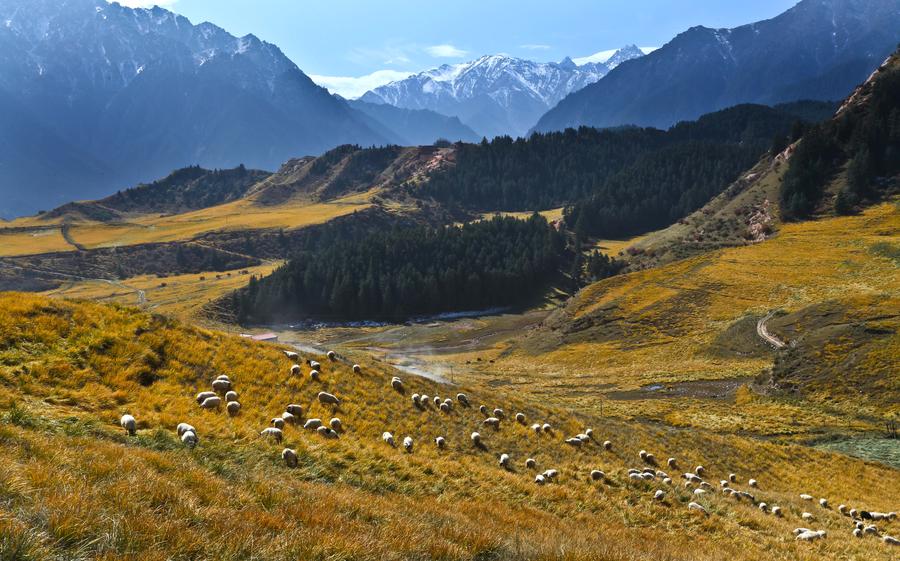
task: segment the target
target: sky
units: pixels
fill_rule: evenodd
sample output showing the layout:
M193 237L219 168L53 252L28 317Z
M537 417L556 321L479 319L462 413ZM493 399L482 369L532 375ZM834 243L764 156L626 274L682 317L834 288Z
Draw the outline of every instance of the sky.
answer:
M416 0L118 0L124 5L148 7L157 4L188 17L194 24L207 20L238 36L250 33L279 46L301 69L321 85L348 97L357 97L369 89L429 68L471 60L481 55L501 53L541 61L560 61L566 56L578 58L632 44L642 47L659 47L690 26L731 27L773 17L794 5L798 0L455 0L443 3Z

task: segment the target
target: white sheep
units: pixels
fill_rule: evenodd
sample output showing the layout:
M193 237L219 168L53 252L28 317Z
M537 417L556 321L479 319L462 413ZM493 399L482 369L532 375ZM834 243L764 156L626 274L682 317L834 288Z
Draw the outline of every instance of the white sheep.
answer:
M341 432L343 428L341 420L338 418L332 418L329 423L330 427L335 431L337 432Z
M446 402L444 402L440 404L439 409L443 412L448 414L451 410L451 406Z
M590 471L590 476L593 481L599 481L605 478L605 474L601 471L595 469Z
M240 402L236 401L228 401L226 404L226 411L229 416L233 417L238 415L240 411L241 407Z
M204 400L200 405L201 408L206 409L217 409L221 404L221 399L217 396L209 397Z
M307 420L304 425L303 428L307 430L316 430L324 424L321 419L317 418L313 418Z
M230 382L231 381L229 376L227 375L222 374L218 376L217 375L216 380L222 380Z
M499 408L495 408L493 412L493 416L498 418L503 419L505 418L505 414L504 410Z
M708 511L703 506L698 503L694 502L690 502L688 505L688 509L696 511L701 513L705 515L708 515Z
M531 427L533 431L537 434L540 434L542 429L542 427L540 424L536 423L531 426Z
M760 502L758 506L759 509L763 512L767 512L768 508L768 505L764 502Z
M654 499L658 501L661 501L665 499L666 495L666 493L662 490L657 490L654 494Z
M329 360L334 361L336 360L336 353L333 351L328 351L326 355Z
M667 464L670 469L678 469L677 462L676 458L672 457L671 457L667 459Z
M332 405L336 405L334 406L340 405L340 400L335 396L329 393L325 392L319 392L317 396L320 403L325 404Z
M546 483L546 479L544 475L542 474L538 474L535 478L535 483L539 485L543 485Z
M420 395L418 393L414 393L411 397L412 403L413 401L414 406L419 407L421 407L420 399Z
M303 409L301 405L295 404L289 404L285 409L286 412L290 413L296 417L300 419L303 415Z
M706 470L705 469L702 465L700 465L695 468L695 473L702 478Z
M444 449L446 446L446 441L444 437L440 436L439 436L435 438L435 443L438 449Z
M702 479L692 473L688 472L687 472L682 475L682 477L687 481L685 482L694 483L698 483L698 484L702 482Z
M863 536L863 533L861 529L859 528L854 528L852 532L853 536L860 538Z
M407 453L411 453L413 450L413 440L410 436L406 436L403 440L403 446L405 450Z
M758 483L756 479L749 479L748 481L748 485L755 488L758 487Z
M797 527L799 528L795 528L792 532L795 536L807 532L813 532L810 529L802 527Z
M467 395L463 393L458 393L456 397L457 397L457 401L461 403L464 407L469 407L470 403Z
M311 369L318 370L322 367L321 366L319 362L312 360L308 360L308 364Z
M297 454L295 450L289 448L285 448L282 452L282 458L288 468L295 468L298 464L298 458Z
M395 446L395 443L393 435L389 432L384 432L382 436L383 441L390 446L393 447Z
M526 416L522 413L520 412L515 415L515 420L519 423L524 425L526 422Z
M301 367L299 364L295 364L291 366L290 373L293 375L300 375L301 373Z
M476 446L480 444L481 442L481 435L477 432L472 432L470 436L470 437L472 441Z
M702 495L706 493L706 490L699 488L698 488L694 490L693 494L698 495Z
M283 429L285 425L285 421L281 417L271 418L270 424L274 427L281 430Z
M552 426L548 423L544 423L542 426L542 431L546 433L550 433L552 430Z
M338 433L330 428L325 426L319 426L316 430L319 435L325 438L331 439L335 439L339 437Z
M191 425L187 423L178 423L176 430L177 434L180 438L185 432L192 432L196 433L195 428Z
M217 379L212 382L212 387L214 392L220 393L224 393L231 389L231 383L229 380L221 379Z
M662 479L662 482L667 485L671 485L672 483L672 479L668 477L666 477Z
M827 499L824 498L820 498L819 503L822 508L828 508L828 503Z
M440 405L442 402L441 398L438 396L434 396L433 401L435 405L436 406L440 406Z
M480 413L484 415L488 415L488 410L486 406L484 405L480 405L479 410Z
M591 428L587 428L584 432L584 433L588 438L592 440L594 436L594 433L592 429Z
M296 360L299 359L299 354L295 352L291 351L284 351L284 353L288 359L292 360Z
M813 514L808 512L803 512L800 517L804 520L814 520L815 518Z
M811 495L807 494L800 494L799 496L801 500L806 501L812 501L813 499L813 497Z
M808 530L797 535L795 539L803 541L814 541L826 537L827 533L823 530L814 531Z
M181 440L184 445L190 448L194 448L198 444L199 440L195 432L190 430L184 432L181 436Z
M126 414L121 417L120 422L121 427L130 435L134 435L136 431L136 421L134 417L130 414Z
M447 406L452 408L453 402L454 401L450 398L445 398L442 403L447 405Z
M320 379L320 372L317 370L311 370L309 374L310 379L314 381L319 381Z
M591 438L591 437L585 433L581 433L575 436L584 443L590 442Z
M352 372L357 374L361 373L361 366L358 364L354 364L352 367Z
M771 510L771 512L774 516L779 517L782 515L782 510L780 506L773 506Z
M293 425L298 423L298 418L288 411L284 411L281 416L285 424Z
M510 458L508 454L504 453L500 455L499 460L499 465L504 468L508 468L509 466Z
M556 469L549 469L544 472L543 473L546 479L550 480L554 480L558 477L559 473Z
M837 509L840 514L845 515L847 514L847 509L846 505L842 504L840 504Z
M196 399L196 400L198 404L202 404L204 400L210 397L215 397L217 393L210 391L205 391L197 394Z
M878 533L878 531L877 526L873 525L868 525L863 528L863 532L866 533L872 534L874 535Z
M603 442L603 448L608 451L609 451L612 449L612 445L611 441L607 440Z
M729 487L729 482L725 480L720 480L720 487L724 488Z
M890 545L894 545L895 546L900 545L900 540L889 535L884 535L882 538L883 543Z
M422 394L420 398L419 402L422 407L426 408L429 406L430 402L430 397L426 394Z
M393 377L390 383L392 388L397 391L402 393L404 389L403 383L400 378L396 377Z
M580 439L573 437L574 438L569 438L565 440L565 444L566 443L574 447L580 447L583 443Z
M533 458L527 458L525 464L526 468L533 469L536 467L536 460Z
M229 391L225 393L225 400L226 402L233 401L237 401L238 399L238 393L232 390Z
M737 475L734 473L730 473L728 477L729 481L735 483L733 482L737 482Z
M857 517L858 513L857 509L850 508L849 515L850 517L855 519Z
M495 417L490 417L481 422L483 425L492 427L495 429L499 429L500 423L500 419Z

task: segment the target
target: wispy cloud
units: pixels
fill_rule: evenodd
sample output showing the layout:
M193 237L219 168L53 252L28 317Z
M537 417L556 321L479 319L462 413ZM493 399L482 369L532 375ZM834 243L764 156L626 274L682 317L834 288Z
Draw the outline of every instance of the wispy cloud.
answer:
M317 84L327 89L332 93L336 93L347 99L356 99L370 90L393 81L402 80L413 73L386 69L376 71L368 75L357 77L330 76L320 75L310 75L311 79Z
M416 49L414 45L402 44L390 44L377 48L372 48L360 47L352 49L347 55L347 59L357 64L369 66L378 65L409 65L412 61L412 54Z
M548 50L552 48L550 45L542 44L524 44L519 47L527 50Z
M173 6L178 0L107 0L111 3L116 1L123 6L134 8L148 8L157 5L164 7Z
M451 44L440 44L431 46L425 48L425 51L430 55L437 58L458 58L463 57L469 54L468 51L460 49Z

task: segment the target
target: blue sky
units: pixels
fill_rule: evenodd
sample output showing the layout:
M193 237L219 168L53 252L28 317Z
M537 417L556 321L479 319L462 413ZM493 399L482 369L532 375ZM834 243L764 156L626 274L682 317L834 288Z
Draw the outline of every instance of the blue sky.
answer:
M566 56L581 57L630 44L646 47L661 46L678 33L694 25L729 27L773 17L794 5L797 0L461 0L440 3L423 0L135 0L120 0L124 5L149 6L157 3L184 15L196 23L207 20L237 35L252 33L279 46L302 70L333 90L348 95L405 75L448 63L462 62L486 54L504 53L540 61L557 61Z

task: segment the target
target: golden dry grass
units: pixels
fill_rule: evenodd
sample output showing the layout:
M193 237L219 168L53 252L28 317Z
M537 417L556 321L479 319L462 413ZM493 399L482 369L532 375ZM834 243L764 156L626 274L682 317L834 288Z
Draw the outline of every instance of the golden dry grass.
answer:
M65 240L59 228L43 228L17 229L19 228L6 230L0 228L0 256L13 256L28 255L61 251L71 251L76 248Z
M387 383L396 372L355 353L334 363L317 356L324 366L321 382L288 373L290 364L277 346L257 343L115 306L6 293L0 298L0 548L12 559L567 559L890 559L896 552L873 538L852 539L849 521L833 511L805 505L796 496L804 492L872 510L893 510L900 499L896 470L813 449L641 422L624 422L554 405L523 392L509 392L476 384L464 387L475 406L484 403L555 425L554 435L539 436L509 420L497 432L481 429L478 411L457 406L450 414L413 409L408 394L453 395L459 390L403 374L409 393L400 396ZM650 499L661 483L630 483L624 470L639 465L637 450L648 449L661 459L676 455L685 471L702 462L713 483L731 471L740 474L739 489L751 475L762 482L756 497L785 509L782 520L713 492L698 499L676 481L663 504ZM257 433L291 401L305 406L308 417L341 417L347 432L331 442L289 426L285 444L298 450L301 465L292 471L281 465L278 446L260 441ZM220 373L229 373L245 407L237 418L198 409L192 397ZM802 510L812 510L818 519L810 525L829 530L830 538L815 544L796 543L791 534ZM523 464L528 455L561 471L560 483L538 488ZM588 426L615 443L611 453L592 443L577 451L561 441ZM198 427L201 445L191 452L179 445L173 431L179 421ZM379 438L384 429L417 440L413 455L385 446ZM128 438L116 424L124 411L139 419L138 437ZM344 400L336 411L318 404L313 397L322 389ZM472 448L467 435L476 428L484 434L487 451ZM709 518L690 514L685 504L696 499L710 510ZM505 472L496 465L501 451L513 455L513 469ZM592 484L587 476L592 467L606 470L608 481ZM439 453L430 442L438 434L448 437L448 450ZM900 520L882 525L885 531L900 533ZM364 364L361 375L350 372L350 360Z

